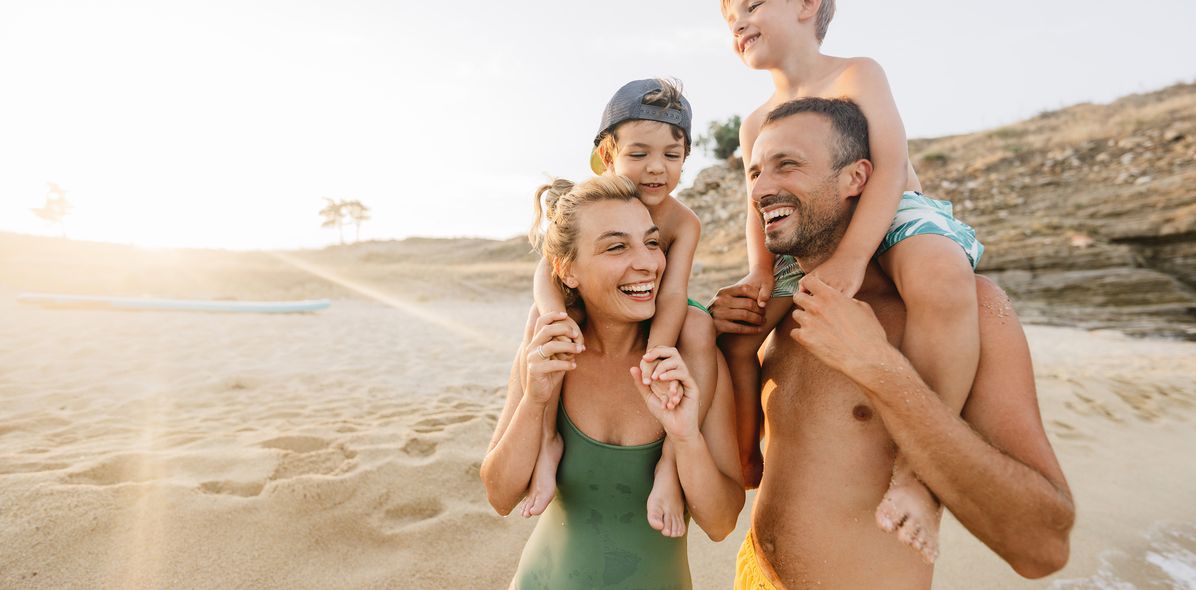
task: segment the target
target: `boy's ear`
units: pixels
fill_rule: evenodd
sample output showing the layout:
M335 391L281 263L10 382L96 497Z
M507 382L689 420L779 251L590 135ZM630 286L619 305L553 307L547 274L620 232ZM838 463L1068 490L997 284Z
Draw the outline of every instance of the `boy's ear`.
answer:
M871 161L866 159L861 159L845 167L840 175L843 190L842 194L847 197L855 197L861 195L863 190L873 171L873 165Z
M598 154L604 165L604 168L608 171L613 167L613 154L609 152L606 146L597 147Z
M817 15L823 0L793 0L801 3L798 17L800 21L805 21L813 18Z

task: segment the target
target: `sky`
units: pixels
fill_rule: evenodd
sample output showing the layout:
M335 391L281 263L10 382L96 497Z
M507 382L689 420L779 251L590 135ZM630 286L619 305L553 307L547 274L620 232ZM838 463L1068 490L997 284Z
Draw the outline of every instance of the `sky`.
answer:
M318 247L337 242L337 231L320 228L319 210L327 198L359 199L371 208L372 219L361 227L361 239L467 236L505 238L524 233L532 218L532 191L550 175L583 179L603 105L620 85L635 78L678 77L695 109L695 134L714 121L754 110L772 90L768 73L749 70L735 56L716 0L503 1L213 0L204 2L0 0L0 230L52 235L58 232L29 211L43 204L50 181L60 185L75 208L65 224L69 237L149 246L254 249ZM961 2L957 0L841 0L822 49L832 55L873 57L885 68L909 137L930 137L988 129L1080 102L1100 102L1196 79L1196 3L1190 0ZM683 185L713 159L697 152L686 164Z

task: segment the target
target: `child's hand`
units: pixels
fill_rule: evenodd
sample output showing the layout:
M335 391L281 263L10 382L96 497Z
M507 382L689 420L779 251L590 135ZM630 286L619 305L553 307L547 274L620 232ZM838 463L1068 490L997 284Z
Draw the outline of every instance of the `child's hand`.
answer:
M663 371L660 360L654 357L650 358L647 352L641 359L639 366L642 385L647 386L652 394L659 400L665 409L673 410L681 400L682 394L676 381L662 381L660 375Z
M753 271L738 282L737 285L742 284L750 285L756 290L755 297L757 304L760 308L764 308L770 299L775 285L775 277L770 273L761 273Z
M659 374L649 380L653 382L668 383L670 387L676 387L680 396L679 402L669 407L643 383L644 375L639 367L630 367L630 373L653 416L660 421L668 436L678 441L685 441L699 433L699 394L696 384L690 375L687 367L675 348L660 346L656 346L648 351L643 359L657 365L654 370Z
M552 341L572 343L584 348L584 340L581 329L571 317L566 316L564 319L557 322L568 329L566 333L555 337ZM575 356L571 353L559 353L553 357L559 360L565 360L572 361Z
M867 264L865 260L863 264L833 255L830 258L805 275L799 283L798 292L809 291L806 287L806 280L812 277L817 277L823 282L849 297L854 297L861 287Z

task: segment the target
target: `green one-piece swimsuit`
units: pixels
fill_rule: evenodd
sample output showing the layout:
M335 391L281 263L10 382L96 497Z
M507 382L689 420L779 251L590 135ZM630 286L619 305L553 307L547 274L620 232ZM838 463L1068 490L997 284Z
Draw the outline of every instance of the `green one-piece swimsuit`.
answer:
M541 589L690 589L691 585L685 537L668 538L651 528L646 519L646 502L652 487L655 467L661 456L663 439L644 445L620 446L603 443L588 437L573 424L565 411L563 399L558 405L557 427L564 443L564 452L558 467L556 495L539 520L522 554L514 581L514 587L520 590Z

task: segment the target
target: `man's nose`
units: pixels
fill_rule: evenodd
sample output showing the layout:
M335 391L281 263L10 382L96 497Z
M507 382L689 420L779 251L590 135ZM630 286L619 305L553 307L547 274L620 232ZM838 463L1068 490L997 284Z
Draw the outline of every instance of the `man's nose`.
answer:
M750 198L756 207L762 199L777 193L778 188L775 182L769 175L762 174L753 180L750 189Z

